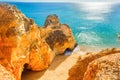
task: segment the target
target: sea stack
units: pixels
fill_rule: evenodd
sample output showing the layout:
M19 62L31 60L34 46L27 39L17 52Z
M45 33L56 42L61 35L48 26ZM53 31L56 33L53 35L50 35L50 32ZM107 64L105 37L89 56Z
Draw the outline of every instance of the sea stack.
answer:
M68 49L71 50L75 47L76 43L72 34L72 32L70 28L67 24L61 24L59 20L57 15L49 15L46 20L45 23L44 27L42 31L44 31L42 33L44 34L43 37L48 45L49 45L52 50L57 54L63 54L67 48Z
M5 68L5 70L0 72L1 73L5 72L3 71L10 73L12 79L13 78L16 80L21 80L21 75L24 68L24 65L26 65L26 68L35 71L40 71L46 69L51 63L56 54L63 54L66 49L68 49L72 50L74 47L76 43L73 37L71 30L68 25L64 24L61 24L57 16L50 15L48 16L44 27L38 27L32 19L29 19L23 14L14 6L13 6L6 4L0 4L0 62L1 66ZM51 24L52 22L52 26ZM55 18L57 19L54 19Z

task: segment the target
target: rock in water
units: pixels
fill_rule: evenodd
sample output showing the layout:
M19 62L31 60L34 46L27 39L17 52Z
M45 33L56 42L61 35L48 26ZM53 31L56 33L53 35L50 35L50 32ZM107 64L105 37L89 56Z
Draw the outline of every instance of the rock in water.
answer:
M72 34L72 32L68 25L66 24L61 24L57 16L55 15L49 15L46 20L44 27L44 30L40 31L43 32L41 34L46 41L47 43L53 51L57 54L63 54L67 48L68 49L71 50L75 47L76 43Z
M24 65L26 65L27 69L30 69L34 71L38 71L46 69L49 66L53 59L55 55L55 53L58 54L62 54L67 49L73 49L75 45L75 41L73 37L72 33L68 25L62 24L59 23L59 19L54 15L49 15L46 20L44 28L40 28L37 26L36 25L32 19L29 19L24 16L15 6L11 6L6 4L0 4L0 64L9 72L14 76L16 80L20 80L21 79L21 75L24 68Z
M98 69L100 68L97 69L97 67L95 67L101 65L100 66L104 67L107 66L106 62L110 62L108 61L110 60L106 60L105 62L103 61L103 64L106 63L104 64L106 65L102 65L98 64L100 65L97 64L98 65L94 66L95 65L93 64L94 62L92 64L91 61L92 62L94 59L96 64L96 60L97 61L99 61L95 59L102 58L100 59L101 61L103 56L106 57L107 57L107 55L113 56L111 54L113 54L117 55L117 53L120 53L120 49L116 49L114 48L112 49L106 49L97 53L91 53L87 55L83 56L85 57L80 57L77 62L69 71L69 76L68 80L84 80L82 79L87 80L89 79L90 80L94 80L94 79L90 79L88 77L94 77L92 74L96 75L97 74L93 72L95 71L92 69L94 71L90 71L92 70L90 69L93 68L95 68L95 70L100 70ZM115 60L119 58L114 57L112 58L114 59L115 58ZM93 66L91 67L90 62ZM96 79L97 80L102 80L100 79ZM102 62L97 62L99 63L102 63ZM87 68L88 66L89 65L89 68ZM112 62L115 63L117 62ZM84 77L85 74L85 79ZM109 79L112 80L114 79ZM112 67L111 69L113 69ZM86 71L86 75L85 73ZM105 80L107 80L106 78ZM111 62L110 63L111 65ZM106 69L107 71L107 68Z

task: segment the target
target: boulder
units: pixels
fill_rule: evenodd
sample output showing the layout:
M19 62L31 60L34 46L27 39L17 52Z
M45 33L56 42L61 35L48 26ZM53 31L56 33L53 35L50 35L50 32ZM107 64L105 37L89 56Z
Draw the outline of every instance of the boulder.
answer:
M103 56L107 57L105 56L118 53L120 53L120 49L117 49L114 48L110 49L106 49L96 53L91 53L86 55L82 57L79 57L78 61L76 63L69 71L69 76L68 80L83 80L84 76L85 73L90 62L93 62L91 61L95 60L99 58L102 58ZM88 79L86 78L85 78L86 80Z

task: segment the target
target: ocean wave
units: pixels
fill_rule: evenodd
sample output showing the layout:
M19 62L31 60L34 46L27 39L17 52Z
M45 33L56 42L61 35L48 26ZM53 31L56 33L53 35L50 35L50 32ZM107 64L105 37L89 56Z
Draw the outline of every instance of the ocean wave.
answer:
M82 31L82 32L75 34L76 39L79 44L93 45L98 45L102 43L102 39L99 37L101 36L99 36L94 32L90 31L92 32L88 32Z

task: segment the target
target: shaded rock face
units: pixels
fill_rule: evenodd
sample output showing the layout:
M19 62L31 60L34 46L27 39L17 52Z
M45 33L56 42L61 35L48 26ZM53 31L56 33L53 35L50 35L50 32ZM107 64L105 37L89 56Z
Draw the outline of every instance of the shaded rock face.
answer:
M72 50L76 44L76 43L72 34L72 32L68 25L66 24L61 24L57 16L55 15L49 15L47 18L43 29L45 29L41 31L42 33L41 34L47 43L53 51L57 54L63 54L64 53L66 49Z
M24 16L15 6L11 6L6 4L0 4L0 64L11 74L13 74L14 75L10 77L12 78L13 76L16 80L20 80L21 79L21 75L24 68L24 65L26 65L26 68L34 71L38 71L46 69L49 66L53 59L55 55L55 53L63 54L64 52L67 48L72 49L74 48L75 42L74 37L73 39L72 33L70 29L67 25L60 25L59 20L57 17L58 16L48 16L46 21L45 24L46 27L42 28L41 26L40 28L37 26L36 25L32 19L29 19ZM51 19L50 24L46 24L50 21ZM56 26L58 27L56 30ZM51 27L54 26L55 28Z
M113 70L113 65L115 66L117 66L113 64L118 62L115 61L118 59L118 58L113 55L117 55L115 56L119 55L116 53L120 53L120 49L116 49L114 48L112 49L106 49L97 53L92 53L79 58L77 62L69 71L69 76L68 80L89 80L87 79L92 80L104 80L102 79L107 80L109 79L105 78L104 77L104 76L107 77L106 75L101 72L105 72L107 70L112 69L111 71L115 71ZM97 74L99 77L102 73L103 78L97 78ZM112 72L109 71L108 74L108 76L112 75ZM114 59L113 63L112 61L110 63L109 59L112 60L112 59ZM110 80L115 80L111 78ZM112 57L114 58L110 59L111 57ZM107 66L111 66L111 68L109 67ZM116 67L115 69L117 69ZM109 58L108 57L109 55ZM99 60L96 60L97 59Z
M64 45L63 42L64 41L68 42L67 41L67 39L65 34L62 34L64 33L60 30L55 30L57 31L50 32L48 37L45 38L47 39L45 39L48 44L49 44L51 49L54 49L54 46L57 42L58 44L59 45Z

